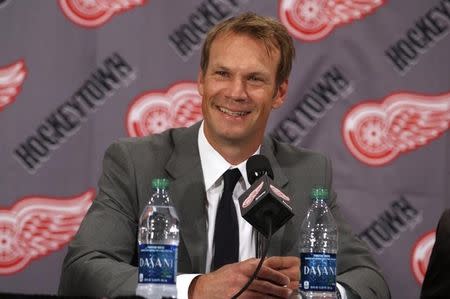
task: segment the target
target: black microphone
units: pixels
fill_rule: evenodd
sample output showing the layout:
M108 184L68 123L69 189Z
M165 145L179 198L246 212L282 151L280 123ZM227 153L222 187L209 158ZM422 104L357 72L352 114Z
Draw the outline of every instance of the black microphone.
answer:
M263 252L260 260L253 274L246 283L231 299L236 299L249 287L256 277L261 268L271 242L271 236L293 216L292 208L286 203L291 200L286 195L273 184L274 175L268 159L262 155L254 155L248 159L246 166L248 179L251 187L239 197L240 208L242 217L248 221L258 232L265 236L266 240Z
M242 217L248 221L254 228L267 238L285 224L288 220L294 216L293 210L288 203L290 201L289 197L282 192L279 188L275 186L273 181L274 175L268 159L262 155L254 155L248 159L246 166L248 179L251 187L239 197L240 208ZM267 221L268 217L271 221Z

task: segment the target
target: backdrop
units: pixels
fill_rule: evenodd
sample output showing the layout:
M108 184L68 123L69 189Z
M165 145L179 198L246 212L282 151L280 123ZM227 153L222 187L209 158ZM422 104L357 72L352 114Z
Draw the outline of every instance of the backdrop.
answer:
M282 0L278 1L234 0L86 0L26 1L0 0L0 290L10 292L55 293L67 244L73 235L95 195L104 150L115 139L128 136L142 136L162 131L170 127L187 126L201 119L200 99L195 83L199 67L200 47L207 30L216 23L240 12L251 11L280 19L294 38L297 55L293 68L287 103L271 116L268 133L294 145L323 152L332 158L334 165L334 185L344 214L357 234L367 243L384 272L394 298L417 298L434 239L434 229L444 208L449 207L450 157L450 141L448 130L450 119L450 0Z

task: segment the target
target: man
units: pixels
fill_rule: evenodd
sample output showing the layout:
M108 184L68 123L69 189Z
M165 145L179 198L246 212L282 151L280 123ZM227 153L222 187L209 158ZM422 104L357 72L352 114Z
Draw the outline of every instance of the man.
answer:
M421 290L421 298L425 299L428 298L447 298L450 294L450 271L449 273L450 261L449 255L450 251L450 209L445 210L440 219L436 231L436 238L430 258L428 266Z
M285 99L294 52L292 39L280 23L272 19L248 13L217 24L208 34L202 51L201 70L198 76L198 88L201 95L204 121L189 128L174 129L147 138L123 140L110 146L105 155L102 177L99 182L99 193L69 248L64 264L60 287L61 294L116 295L133 293L137 282L137 249L136 235L139 216L150 195L150 181L156 177L168 177L171 181L170 193L180 219L180 237L177 286L179 298L231 298L247 281L257 266L255 234L251 226L240 216L236 198L249 186L245 168L246 161L252 154L261 153L268 158L273 168L276 184L293 199L292 206L296 215L273 236L269 254L256 280L240 298L288 298L299 285L299 266L298 251L300 226L310 205L308 195L313 185L323 185L331 189L331 168L329 160L321 155L282 144L270 138L263 138L270 111L282 105ZM353 235L339 213L336 203L336 197L333 192L329 204L337 222L339 231L338 268L338 282L343 295L365 298L389 298L389 291L378 269L363 243ZM226 250L239 252L236 261L222 266L215 261L222 249L216 245L220 234L215 234L217 220L222 211L220 197L224 183L223 175L229 168L238 168L240 178L234 190L233 198L236 209L239 244Z

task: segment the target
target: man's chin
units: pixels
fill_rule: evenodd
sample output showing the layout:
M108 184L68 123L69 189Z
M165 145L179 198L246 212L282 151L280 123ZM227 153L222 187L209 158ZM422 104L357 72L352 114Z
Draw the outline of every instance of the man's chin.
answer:
M213 139L217 142L228 144L233 144L244 145L250 141L255 138L255 134L254 130L249 130L248 126L243 124L241 125L234 123L216 123L212 124L205 124L206 134L209 139Z
M238 145L242 146L250 142L252 138L252 136L246 132L236 130L234 131L228 131L220 135L220 139L227 144L232 145Z

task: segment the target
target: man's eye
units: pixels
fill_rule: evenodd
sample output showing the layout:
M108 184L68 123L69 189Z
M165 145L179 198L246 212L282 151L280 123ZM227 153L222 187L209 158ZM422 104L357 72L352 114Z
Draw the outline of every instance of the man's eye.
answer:
M216 71L215 73L220 76L224 76L222 77L227 76L227 72L223 71Z
M248 78L250 79L248 80L258 82L263 81L260 77L252 76Z

